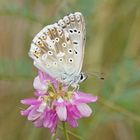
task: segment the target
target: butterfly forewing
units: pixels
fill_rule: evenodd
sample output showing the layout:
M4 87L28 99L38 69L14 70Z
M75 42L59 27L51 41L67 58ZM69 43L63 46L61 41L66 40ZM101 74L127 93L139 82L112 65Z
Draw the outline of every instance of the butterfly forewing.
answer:
M48 73L49 74L53 77L60 81L65 83L68 84L74 79L74 77L79 75L80 74L83 61L84 54L85 36L85 24L84 19L81 13L77 12L76 13L66 16L62 19L59 20L58 23L53 24L47 26L40 31L34 38L32 42L31 47L29 52L29 56L34 60L34 65L41 70Z

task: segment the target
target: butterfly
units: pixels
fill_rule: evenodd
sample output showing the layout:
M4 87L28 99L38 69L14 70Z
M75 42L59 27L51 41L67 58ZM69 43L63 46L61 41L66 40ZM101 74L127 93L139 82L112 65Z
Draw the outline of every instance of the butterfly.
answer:
M79 12L76 12L72 14L72 13L67 16L65 16L56 23L49 25L45 27L36 35L32 41L30 50L29 51L29 55L33 60L35 66L42 71L47 73L48 74L52 77L64 84L69 86L76 87L80 82L84 81L87 77L85 73L81 72L83 62L84 54L85 43L86 39L85 37L86 33L85 26L85 21L83 15Z

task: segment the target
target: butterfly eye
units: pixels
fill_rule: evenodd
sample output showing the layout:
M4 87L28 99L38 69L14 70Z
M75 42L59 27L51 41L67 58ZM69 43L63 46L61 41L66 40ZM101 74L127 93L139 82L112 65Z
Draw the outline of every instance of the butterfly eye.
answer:
M73 59L71 58L69 58L69 62L72 63L73 63Z
M66 47L66 43L63 43L62 46L65 47Z
M87 79L87 75L86 75L83 73L81 73L80 76L80 82L79 80L80 83Z
M63 58L59 58L59 62L62 62L63 60Z
M68 53L72 53L72 49L70 49L69 48Z
M84 80L82 79L84 78L82 74L81 73L80 80Z
M53 52L52 51L48 51L48 55L53 55Z

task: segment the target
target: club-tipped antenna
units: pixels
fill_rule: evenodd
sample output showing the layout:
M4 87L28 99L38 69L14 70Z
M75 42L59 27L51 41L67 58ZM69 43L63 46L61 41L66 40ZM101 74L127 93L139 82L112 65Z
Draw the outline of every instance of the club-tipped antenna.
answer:
M101 80L104 80L105 79L104 74L103 72L99 73L100 72L91 72L93 73L89 72L86 72L86 75L89 77L95 77Z

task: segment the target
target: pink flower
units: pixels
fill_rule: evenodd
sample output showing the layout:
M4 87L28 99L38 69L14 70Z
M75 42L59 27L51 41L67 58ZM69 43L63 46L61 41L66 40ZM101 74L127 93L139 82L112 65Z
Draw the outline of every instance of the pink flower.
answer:
M36 127L44 127L49 128L51 132L55 131L57 126L60 121L64 121L69 123L72 127L77 127L78 125L77 120L83 117L88 117L91 115L92 111L90 107L86 104L88 103L97 101L97 96L92 96L92 95L77 91L68 91L66 87L61 85L55 80L42 72L39 72L39 75L35 78L34 83L34 87L36 91L34 95L38 95L34 98L32 98L21 100L21 103L30 106L26 109L21 111L21 115L26 116L28 120L33 122Z

